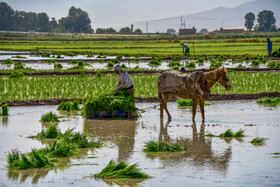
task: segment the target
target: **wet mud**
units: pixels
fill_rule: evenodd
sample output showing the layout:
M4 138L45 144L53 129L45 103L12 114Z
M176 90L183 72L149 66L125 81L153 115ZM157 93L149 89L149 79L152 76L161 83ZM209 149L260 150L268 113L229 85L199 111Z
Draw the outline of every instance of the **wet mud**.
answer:
M88 120L70 113L56 111L57 106L10 107L10 115L4 118L0 116L0 185L13 186L28 186L32 185L45 186L67 186L71 185L90 186L171 186L217 186L276 186L280 184L280 159L275 157L275 153L280 153L280 139L279 135L280 129L280 107L267 107L257 104L255 100L251 101L243 100L239 101L212 101L210 106L206 106L206 123L201 122L201 116L198 110L195 124L191 119L192 114L191 107L178 107L176 103L168 103L169 110L173 118L171 122L166 121L166 115L164 120L159 120L159 108L153 108L136 120ZM41 115L51 111L65 117L57 126L63 132L70 128L75 128L75 131L86 133L91 137L98 138L104 142L104 147L88 151L79 158L68 158L64 161L69 166L53 169L41 169L13 171L6 168L6 158L9 151L16 148L22 152L28 152L35 148L41 148L45 145L40 141L27 137L37 133L46 127L39 122ZM125 160L130 164L138 163L139 167L153 178L145 180L111 180L96 179L93 175L99 172L112 160L119 161ZM188 152L180 153L157 154L151 153L147 154L141 151L147 141L158 141L175 142L188 148ZM235 132L241 129L245 130L245 137L240 139L229 139L214 137L205 137L205 133L219 134L225 132L228 128ZM269 138L263 146L255 146L249 142L256 137ZM157 103L137 103L138 108L148 108Z

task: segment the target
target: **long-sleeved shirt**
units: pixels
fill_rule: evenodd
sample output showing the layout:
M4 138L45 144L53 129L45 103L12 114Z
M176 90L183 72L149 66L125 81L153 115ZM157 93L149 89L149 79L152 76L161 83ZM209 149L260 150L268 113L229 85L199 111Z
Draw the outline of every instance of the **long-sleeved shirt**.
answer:
M184 43L183 46L183 53L185 48L187 50L190 48L187 46L188 45Z
M272 51L272 42L270 41L268 42L267 43L267 49L268 51Z
M119 91L124 88L128 88L132 86L133 85L133 81L132 79L126 71L122 70L120 70L118 76L118 86L117 91Z

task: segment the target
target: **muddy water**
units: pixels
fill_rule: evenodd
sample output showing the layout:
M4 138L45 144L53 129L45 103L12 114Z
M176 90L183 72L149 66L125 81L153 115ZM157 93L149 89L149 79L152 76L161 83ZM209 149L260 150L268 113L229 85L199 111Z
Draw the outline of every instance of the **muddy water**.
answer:
M129 185L152 186L268 186L280 185L280 158L276 158L272 153L280 152L280 107L275 108L261 106L252 101L216 101L206 108L206 122L202 124L199 112L196 118L196 124L191 123L191 107L178 107L176 103L169 103L168 106L173 118L173 122L159 121L159 109L153 109L145 113L136 121L114 121L86 120L79 116L62 113L55 110L57 106L15 107L10 108L10 116L5 118L0 117L0 185L15 186L21 184L25 186L35 184L42 186L62 186L77 185L88 186ZM71 167L51 169L43 169L23 171L11 171L6 168L6 157L9 151L16 148L20 151L27 152L34 148L40 148L45 146L40 141L27 138L27 136L34 135L48 125L39 123L41 115L50 111L56 111L60 115L65 116L57 126L63 131L69 128L74 128L80 132L84 132L105 142L106 146L99 149L85 151L85 155L80 158L65 159L66 163L71 164ZM126 160L131 164L138 163L140 168L154 178L144 180L106 180L96 179L91 176L104 168L112 158L117 161ZM180 144L189 148L190 152L177 154L147 154L142 152L145 142L152 140L162 140L170 142L176 141ZM203 136L204 133L220 134L228 129L235 131L241 129L245 130L246 137L239 139L229 139L211 138ZM255 146L248 142L257 137L269 138L263 146ZM146 108L157 103L139 103L138 108Z

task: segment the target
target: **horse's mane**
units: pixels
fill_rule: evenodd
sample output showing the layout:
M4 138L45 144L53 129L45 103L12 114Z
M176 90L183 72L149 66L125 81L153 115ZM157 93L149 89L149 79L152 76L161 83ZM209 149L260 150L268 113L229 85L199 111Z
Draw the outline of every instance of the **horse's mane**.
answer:
M227 73L226 67L225 69L224 66L222 66L216 69L205 73L205 80L203 80L201 86L205 88L208 92L212 86L224 75Z

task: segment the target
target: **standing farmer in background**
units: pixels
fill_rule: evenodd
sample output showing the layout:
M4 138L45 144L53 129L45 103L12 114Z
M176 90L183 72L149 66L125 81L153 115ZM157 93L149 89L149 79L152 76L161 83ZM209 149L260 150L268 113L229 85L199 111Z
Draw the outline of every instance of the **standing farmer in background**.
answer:
M268 54L268 58L271 57L272 47L272 41L271 43L270 38L267 38L267 48Z
M116 64L114 67L114 70L115 72L118 76L118 87L115 92L115 95L117 95L120 90L128 90L128 91L134 98L134 90L133 81L132 79L126 71L122 69L120 64Z
M183 43L180 44L183 46L183 51L184 55L186 55L188 53L189 56L189 48L187 44ZM184 54L184 49L185 49L185 53Z

